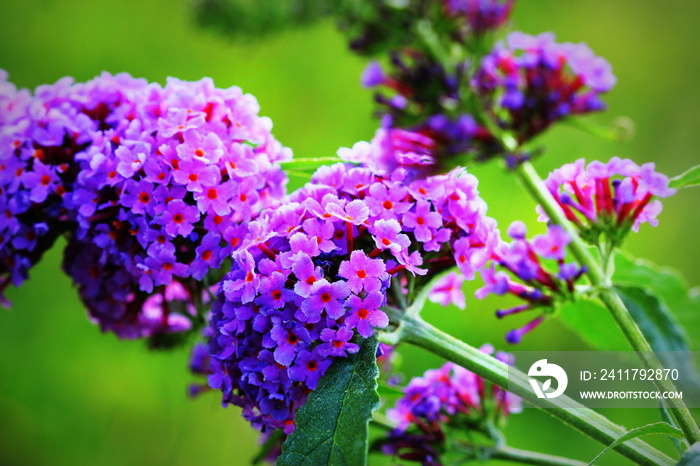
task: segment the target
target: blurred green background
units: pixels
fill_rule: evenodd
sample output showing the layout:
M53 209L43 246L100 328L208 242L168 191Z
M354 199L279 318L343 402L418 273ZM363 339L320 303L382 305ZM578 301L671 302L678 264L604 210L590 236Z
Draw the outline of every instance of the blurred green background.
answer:
M0 464L106 464L247 464L256 449L257 435L242 421L236 408L220 409L219 396L213 392L193 401L186 399L185 388L192 380L186 369L187 351L149 352L142 342L121 342L90 324L69 280L60 271L61 248L56 246L32 272L32 277L20 290L10 289L13 310L0 312ZM359 86L359 75L366 61L350 53L330 20L306 29L287 31L263 41L239 44L196 26L189 2L169 0L28 0L0 3L0 65L18 86L31 88L70 75L83 82L104 71L128 73L163 83L168 75L192 81L210 75L220 88L236 84L259 98L263 114L273 118L276 136L300 157L333 155L338 148L372 136L375 128L370 93ZM700 132L700 60L698 56L700 3L689 0L589 0L581 3L552 0L519 0L514 11L515 26L529 33L553 30L561 41L584 41L611 62L620 82L607 99L609 111L593 119L604 124L623 114L636 121L636 138L624 144L605 143L567 127L552 129L543 140L549 149L536 164L542 174L578 157L606 159L614 155L656 162L659 170L673 176L700 162L697 143ZM659 228L645 227L628 242L632 253L681 270L691 284L700 284L700 188L694 188L665 201ZM506 431L510 444L590 461L602 448L534 409L513 417ZM467 310L434 308L427 311L426 318L476 346L488 341L504 348L503 333L522 321L496 321L492 311L505 303L492 300L481 302L469 298ZM495 165L469 167L481 179L481 192L501 226L522 218L536 229L534 205L510 175ZM552 320L524 341L517 350L579 350L587 347L572 333ZM656 410L610 410L604 414L629 427L656 420ZM420 351L407 348L407 375L416 375L441 361ZM700 316L683 316L696 346L700 341ZM627 464L613 453L600 464ZM668 451L670 442L657 438L654 443Z

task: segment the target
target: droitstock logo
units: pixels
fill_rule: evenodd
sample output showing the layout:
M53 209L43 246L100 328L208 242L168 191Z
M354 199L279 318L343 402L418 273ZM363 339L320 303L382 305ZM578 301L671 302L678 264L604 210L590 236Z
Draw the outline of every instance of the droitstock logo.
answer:
M548 363L547 359L541 359L532 364L528 372L529 381L538 398L555 398L563 394L568 384L568 378L566 372L559 365ZM556 389L550 392L553 377L557 383ZM549 377L540 384L537 379L531 377Z

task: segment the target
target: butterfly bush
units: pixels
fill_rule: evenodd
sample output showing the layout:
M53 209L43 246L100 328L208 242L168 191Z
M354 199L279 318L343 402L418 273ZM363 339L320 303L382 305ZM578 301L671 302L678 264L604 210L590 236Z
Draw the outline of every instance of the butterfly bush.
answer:
M0 299L5 305L9 305L2 294L8 285L20 286L27 278L30 269L52 245L64 227L61 197L67 191L60 177L70 177L64 159L69 158L72 144L49 151L46 147L53 147L57 141L52 140L47 130L49 124L66 126L75 129L77 125L57 111L43 108L34 101L30 92L25 89L18 89L8 79L7 73L0 69ZM47 156L58 162L54 164L47 163ZM42 126L32 123L42 121Z
M476 292L476 298L483 299L490 294L501 295L510 294L526 302L513 308L497 311L496 316L500 318L527 311L535 311L539 315L523 327L509 331L505 338L510 344L519 343L524 336L538 326L560 303L573 298L575 282L586 272L585 268L573 263L565 262L566 248L571 241L570 235L559 225L550 225L545 234L535 236L532 240L526 239L527 230L523 222L517 221L511 224L507 232L513 241L509 243L503 241L494 250L491 266L483 269L480 273L485 285Z
M476 35L480 35L486 32L495 30L504 24L509 18L515 0L445 0L444 2L447 15L455 19L463 19L468 27L469 32Z
M335 358L359 351L358 343L390 323L381 307L398 304L396 300L412 300L411 290L416 290L433 275L455 265L469 278L486 263L498 241L495 222L486 216L486 205L478 195L476 178L462 170L417 181L406 181L404 171L395 171L391 178L376 174L365 164L341 163L317 170L310 183L294 193L280 207L263 211L259 218L249 224L250 232L240 249L234 253L231 271L224 279L212 313L209 346L211 356L209 386L223 391L223 403L242 406L244 417L260 430L284 429L287 433L294 429L294 415ZM392 282L396 284L397 294L386 293ZM354 160L362 159L363 154L353 154Z
M403 460L419 462L424 465L442 465L441 456L445 451L449 440L457 433L464 433L465 429L477 430L487 422L501 423L511 414L521 412L521 398L488 383L479 376L456 364L449 362L439 368L427 370L422 377L414 377L403 390L404 396L397 400L393 408L387 409L387 416L396 426L381 443L383 453ZM514 362L511 355L499 351L495 353L495 358L510 365ZM495 349L490 345L484 345L480 351L492 355Z
M393 50L386 70L376 61L372 61L363 72L361 80L363 86L377 88L375 99L378 105L378 115L382 117L382 126L387 133L390 128L405 128L431 146L431 160L422 160L422 169L416 174L424 176L447 171L458 164L452 159L462 157L485 159L502 150L485 125L478 123L470 112L465 110L471 97L467 91L470 85L471 62L465 58L458 61L453 69L427 51L407 47ZM450 37L465 48L485 33L497 29L507 21L514 1L484 0L445 0L440 15L443 26L450 29ZM416 161L406 160L397 165L412 167ZM422 8L416 4L413 8ZM432 14L426 10L425 15Z
M471 114L452 110L460 106L464 98L461 88L467 80L467 62L461 66L456 74L450 74L441 64L421 53L413 50L402 51L392 53L391 68L386 74L378 62L371 62L363 73L361 81L364 86L377 88L375 99L379 109L377 113L382 117L382 128L379 133L389 139L405 139L402 133L408 133L414 139L413 143L426 148L418 155L430 154L430 157L410 158L394 161L394 166L389 168L404 167L415 172L416 176L423 177L446 171L456 165L452 159L461 155L483 160L500 149L493 137L483 125L479 125Z
M619 245L630 230L637 232L640 225L647 222L653 226L658 225L657 215L662 211L661 201L655 198L663 198L674 194L676 190L669 187L669 181L666 176L655 171L655 163L648 163L640 166L630 160L614 157L607 163L593 161L586 165L584 158L565 165L549 174L545 183L566 216L580 230L582 237L592 243L598 244L601 233L611 239L615 245ZM538 205L539 221L549 221L548 217Z
M557 43L552 32L533 36L520 32L511 32L504 43L499 43L492 52L483 59L479 70L473 80L472 87L500 127L512 132L519 143L528 141L546 129L553 123L569 116L602 110L606 107L600 96L611 89L616 82L609 63L604 59L595 55L585 44Z
M53 85L38 87L23 119L10 128L17 148L7 156L9 163L22 165L23 172L8 203L42 209L60 225L48 231L67 233L68 239L63 268L78 285L79 293L94 320L120 337L132 338L188 329L195 315L191 305L200 305L205 288L200 284L210 271L219 268L240 241L247 222L284 195L286 179L278 163L290 159L292 154L271 136L271 120L258 116L259 108L255 98L236 87L218 90L210 79L189 83L170 78L165 87L123 74L113 76L106 73L88 83L75 83L67 77ZM33 244L25 248L35 254ZM30 263L25 261L24 277Z

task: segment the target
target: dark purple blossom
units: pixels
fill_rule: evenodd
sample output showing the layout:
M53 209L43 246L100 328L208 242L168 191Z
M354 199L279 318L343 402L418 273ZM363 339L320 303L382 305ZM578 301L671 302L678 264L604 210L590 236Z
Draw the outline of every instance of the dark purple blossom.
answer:
M476 35L496 29L505 23L510 15L515 0L444 0L445 6L448 13L456 18L463 18L466 22L469 28L469 32Z
M583 114L604 109L605 105L599 96L612 88L616 80L607 61L597 56L584 44L556 43L553 34L548 33L532 36L519 32L514 32L509 35L505 44L498 44L492 53L484 58L480 68L472 83L475 90L481 97L487 109L503 128L512 131L518 142L523 143L545 130L553 123L571 115Z

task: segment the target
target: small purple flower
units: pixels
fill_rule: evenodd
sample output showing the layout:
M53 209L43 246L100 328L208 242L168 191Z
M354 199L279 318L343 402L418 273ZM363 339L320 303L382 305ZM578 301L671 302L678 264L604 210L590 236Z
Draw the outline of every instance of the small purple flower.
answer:
M279 322L272 327L270 334L271 338L276 344L274 354L274 358L276 362L286 367L290 366L299 351L307 345L310 340L308 332L303 326L291 323L283 323Z
M336 330L330 328L326 328L320 333L320 338L324 343L318 346L318 350L320 354L337 357L344 357L348 353L355 353L359 351L359 346L356 344L349 341L354 337L354 332L349 328L344 326Z
M415 212L408 212L403 215L403 224L408 227L413 229L416 239L424 243L432 240L438 228L442 226L442 216L437 212L431 211L430 203L423 201L416 203Z
M451 272L440 279L431 290L428 296L429 300L445 307L453 304L463 310L466 306L466 302L464 293L462 289L464 278L461 274L455 272Z
M388 249L397 257L406 251L410 244L408 236L398 233L402 231L401 225L396 220L392 219L390 220L378 220L375 224L374 238L377 248L381 250Z
M331 360L321 356L316 350L310 352L306 350L302 350L295 360L294 365L289 368L289 372L291 379L296 381L305 382L310 390L315 390L320 377L327 369L331 365Z
M381 65L376 61L371 61L366 67L362 74L361 78L361 82L364 87L373 87L382 84L386 79L383 73Z
M525 225L522 221L514 221L509 227L507 231L508 236L509 236L513 239L520 240L525 239L527 233L527 229Z
M43 202L51 192L55 190L60 181L58 176L51 167L43 164L40 160L36 160L33 165L33 171L24 172L21 177L24 188L30 190L29 198L32 202L39 203Z
M329 283L324 279L315 283L312 287L312 294L303 301L300 307L301 312L305 318L303 320L314 323L319 321L324 315L332 319L337 319L346 313L342 302L347 298L350 292L345 282L341 282Z
M236 187L232 181L228 181L215 186L211 186L194 195L197 202L197 206L201 212L212 212L220 216L228 215L231 211L230 200L234 194Z
M345 324L349 327L357 330L360 335L366 338L370 337L374 332L373 328L383 328L387 326L389 322L388 318L384 312L379 309L384 305L385 299L381 293L375 292L370 292L364 299L352 294L345 302L349 309L349 317L345 320Z
M197 222L200 216L199 209L195 206L188 205L183 201L178 199L172 201L167 204L167 208L163 215L163 220L165 224L165 229L167 233L173 237L179 235L185 237L189 235L194 229L193 224Z
M300 255L292 266L292 270L296 277L297 281L293 290L301 297L307 298L311 295L314 284L323 278L320 268L316 267L308 255Z
M371 259L362 251L353 251L350 256L350 260L341 262L338 275L348 280L348 286L353 293L358 293L363 289L368 292L374 292L380 289L383 281L387 280L388 276L385 265L380 259Z
M560 260L564 258L566 254L566 248L571 240L570 235L561 226L553 225L548 228L548 230L546 234L535 236L532 241L533 250L539 255L546 259L555 259Z

